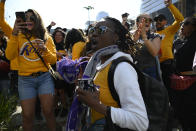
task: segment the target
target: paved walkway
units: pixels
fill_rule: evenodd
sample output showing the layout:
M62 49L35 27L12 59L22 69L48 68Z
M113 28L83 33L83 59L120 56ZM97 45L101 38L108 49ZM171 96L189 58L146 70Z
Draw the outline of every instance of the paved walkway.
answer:
M17 106L16 108L16 112L13 113L11 122L13 127L18 128L18 131L21 131L22 129L21 130L22 126L22 117L21 113L22 111L21 106ZM34 131L45 131L49 130L47 128L45 119L41 119L43 120L35 120L34 127ZM57 131L64 131L65 127L66 121L67 116L63 117L58 116L57 118L56 116Z

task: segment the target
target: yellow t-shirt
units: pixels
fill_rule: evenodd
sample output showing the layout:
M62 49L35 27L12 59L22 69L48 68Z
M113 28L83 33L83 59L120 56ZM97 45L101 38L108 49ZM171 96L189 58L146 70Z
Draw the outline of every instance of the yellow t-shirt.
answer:
M72 60L75 60L80 58L84 49L84 48L86 44L87 43L81 41L76 43L75 43L72 48Z
M175 20L172 25L168 26L168 27L161 31L158 31L156 32L163 36L163 38L161 42L161 51L160 62L162 62L168 59L172 59L174 58L173 54L172 49L173 44L174 36L179 29L180 27L180 21L181 23L184 19L183 15L179 12L179 10L172 4L171 3L169 7L168 7L173 15L173 16L175 19Z
M94 84L98 86L99 86L100 96L99 98L101 102L105 105L115 107L119 107L116 101L113 99L108 86L108 72L111 65L112 64L108 64L106 67L96 74L95 78L94 79ZM92 109L91 111L92 115L91 114L92 118L90 119L92 119L92 123L99 119L104 118L104 115L101 114Z

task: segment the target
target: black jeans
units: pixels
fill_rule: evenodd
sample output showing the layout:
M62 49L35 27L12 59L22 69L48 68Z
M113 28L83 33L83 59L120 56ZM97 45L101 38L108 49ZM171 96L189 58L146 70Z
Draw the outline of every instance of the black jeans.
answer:
M167 60L166 60L160 63L162 73L162 77L165 87L167 88L170 100L171 102L170 94L171 96L171 90L170 86L171 82L170 77L175 71L174 64L174 60L173 59L169 59Z
M169 59L167 60L166 60L160 63L161 70L162 72L162 76L163 82L166 88L167 88L170 104L171 102L171 106L169 108L169 114L167 126L167 131L172 131L172 128L176 128L173 126L176 126L175 122L174 124L175 118L176 120L175 114L173 110L173 106L174 100L172 98L173 94L172 90L170 86L171 82L170 77L175 71L174 67L174 63L173 59Z

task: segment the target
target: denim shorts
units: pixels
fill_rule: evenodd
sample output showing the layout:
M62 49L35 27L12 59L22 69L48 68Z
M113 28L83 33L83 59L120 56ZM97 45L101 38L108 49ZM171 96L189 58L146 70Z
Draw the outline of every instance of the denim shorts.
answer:
M47 94L51 94L54 95L54 82L52 77L50 73L48 72L45 73L41 75L36 77L34 76L18 76L18 88L19 96L20 100L24 100L33 98L37 97L37 95Z

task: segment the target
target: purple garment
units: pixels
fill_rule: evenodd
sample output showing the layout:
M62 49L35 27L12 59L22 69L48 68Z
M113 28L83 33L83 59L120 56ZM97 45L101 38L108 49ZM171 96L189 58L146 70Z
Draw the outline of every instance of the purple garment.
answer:
M88 79L88 78L92 80L93 79L95 74L96 74L96 65L100 62L100 58L103 56L110 55L108 54L113 54L119 51L119 49L117 45L110 45L112 46L105 47L95 52L91 57L87 65L85 66L87 66L84 71L83 76L84 79ZM69 114L68 113L68 118L66 127L66 131L76 131L78 130L78 126L80 126L81 122L81 118L83 114L83 112L88 108L79 103L77 98L75 95L74 101L72 103ZM93 85L97 88L99 88L99 86ZM89 123L89 122L87 119L87 127Z
M73 60L66 57L64 57L64 58L57 62L57 70L61 76L62 76L65 81L69 83L74 83L77 78L78 75L80 71L80 68L83 72L84 71L88 62L88 61L84 60L86 59L86 57L82 57L78 60ZM83 113L81 112L85 111L85 108L87 107L82 106L82 105L78 100L76 96L75 95L72 104L70 108L70 111L68 115L67 123L66 127L66 131L77 131L78 127L80 124L81 117Z
M78 127L80 123L82 111L83 112L85 108L86 107L82 106L82 105L78 100L76 96L75 96L71 106L70 109L70 111L68 115L66 127L66 131L78 131Z
M77 78L78 75L80 71L80 69L84 70L88 62L89 61L82 61L86 58L84 57L82 57L78 60L73 60L66 57L64 57L64 58L57 62L57 70L64 80L65 81L68 83L74 83L74 82Z
M66 126L66 130L64 131L78 131L78 129L81 123L81 119L84 113L87 108L88 107L86 107L78 101L77 95L76 97L75 95L72 103L72 104L70 108L70 112L69 110Z

